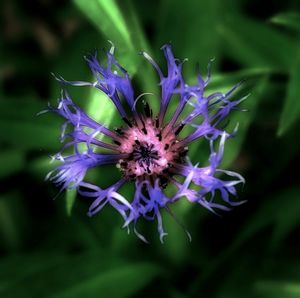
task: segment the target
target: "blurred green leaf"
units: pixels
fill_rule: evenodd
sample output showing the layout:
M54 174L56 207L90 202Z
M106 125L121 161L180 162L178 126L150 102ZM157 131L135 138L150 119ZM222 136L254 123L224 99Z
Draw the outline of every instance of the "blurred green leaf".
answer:
M10 150L8 151L4 151L0 152L0 165L1 163L0 172L0 178L3 178L11 175L17 172L23 168L25 164L25 157L23 152L18 150Z
M223 47L229 57L235 61L237 61L248 67L268 67L274 70L287 71L293 63L293 59L290 58L295 56L297 49L297 42L288 36L263 23L249 19L240 15L236 15L232 16L229 16L224 23L218 26L218 31L224 42Z
M0 201L0 238L3 242L1 245L2 249L6 249L15 250L19 243L19 232L16 226L16 222L11 210L9 203L11 202L7 201L15 198L11 196L1 196Z
M237 255L235 262L232 262L228 268L227 266L227 270L226 274L220 283L217 288L217 293L214 297L221 298L227 298L238 297L253 298L258 296L254 296L253 286L253 282L254 276L259 274L253 264L258 261L254 257L246 255L246 256Z
M263 231L269 227L273 227L271 235L270 233L270 238L264 241L270 241L262 244L273 251L278 248L280 243L289 232L298 225L300 221L298 216L300 205L299 197L300 197L300 187L294 187L286 190L276 196L272 196L265 198L260 209L248 220L240 230L240 232L232 243L215 259L201 276L192 284L190 289L191 293L194 293L206 283L211 275L224 265L225 262L229 260L232 256L236 257L235 253L242 245L248 241L258 233ZM245 268L238 263L238 268ZM240 273L236 275L240 278L243 275Z
M4 97L0 99L0 119L2 120L6 119L13 120L27 120L31 119L34 120L38 118L36 116L38 112L46 109L45 102L39 101L35 98L29 97L25 97L20 98L10 97Z
M66 199L66 210L68 215L70 216L72 212L73 207L75 202L77 191L76 189L69 189L67 190L66 191L66 195L65 193Z
M179 201L175 204L173 206L169 206L169 208L172 212L173 216L165 211L163 214L163 219L165 232L169 234L164 238L164 246L161 248L159 248L170 261L175 264L179 264L184 262L187 257L186 252L190 249L191 241L187 233L190 233L190 229L186 224L186 218L183 216L192 208L196 208L199 206L196 206L184 199ZM157 247L161 246L160 242Z
M243 297L251 298L255 297L266 298L280 298L285 297L294 298L299 297L300 289L299 277L300 269L298 261L292 261L289 255L284 257L272 256L265 256L264 258L256 251L249 254L245 251L244 255L239 254L236 261L232 261L230 267L220 285L216 297L220 298Z
M11 256L2 260L0 263L0 295L4 297L48 297L60 290L74 286L84 279L88 279L108 268L115 268L120 261L107 255L105 259L99 252L96 254L71 255L59 253L44 253L28 254ZM46 287L51 283L52 287ZM45 289L47 289L48 293L44 293Z
M160 7L156 7L158 15L157 21L155 25L157 28L156 43L158 47L170 41L172 42L175 56L182 60L187 57L188 61L183 67L188 78L196 76L195 67L196 63L199 63L201 69L206 71L206 66L212 58L216 57L216 65L220 62L219 56L220 50L220 39L216 27L222 23L222 1L218 0L204 1L200 1L186 0L184 4L180 1L173 0L161 1ZM183 22L178 19L187 20ZM172 28L170 31L170 25Z
M58 118L53 121L54 118L50 116L46 117L42 115L38 117L36 113L46 109L46 105L38 101L30 99L23 99L21 100L13 98L8 98L4 100L0 100L0 124L1 128L0 133L0 139L3 143L15 146L18 150L27 149L57 149L59 132L56 126Z
M288 298L299 298L300 296L300 281L299 283L295 283L287 281L280 281L260 280L262 281L257 281L254 286L255 291L259 296L260 297L265 298L263 297L270 298L283 298L281 297Z
M0 137L1 141L9 144L15 146L17 146L18 150L25 149L57 149L59 142L57 141L59 133L59 131L55 125L48 126L39 124L37 118L35 118L36 121L29 122L21 121L0 120L1 131L0 132Z
M66 298L77 298L85 296L90 297L94 297L100 294L103 297L116 297L120 298L125 297L132 297L132 295L149 283L160 271L159 267L152 264L148 264L136 264L121 266L118 268L112 269L105 272L94 275L92 278L79 282L69 289L60 293L56 293L53 297Z
M218 90L223 92L227 92L231 88L238 83L244 80L246 84L249 81L257 80L259 81L266 76L272 74L272 69L268 67L250 67L252 68L247 68L239 70L234 72L222 73L218 73L214 74L212 69L212 76L211 81L207 87L207 92L212 92ZM243 91L244 85L242 85L238 88ZM214 70L214 63L212 66Z
M1 296L4 295L7 297L25 297L30 297L30 292L29 294L26 289L26 279L27 277L27 282L37 274L37 275L44 270L49 270L52 266L56 267L58 263L62 262L65 257L64 255L57 256L53 254L49 255L41 254L37 254L35 255L14 255L6 258L2 258L0 264L0 292ZM14 289L17 284L19 287L18 289ZM31 285L27 285L30 290ZM34 295L32 291L31 297Z
M3 191L0 195L0 236L1 250L7 253L15 253L21 249L24 241L27 236L28 220L28 213L26 207L26 200L23 200L22 196L22 192L15 187L11 187L4 193ZM1 186L3 187L5 183L6 186L10 185L7 182L3 183L2 181ZM0 272L1 270L1 260L0 258ZM15 184L17 183L15 178ZM0 281L1 279L1 273L0 275Z
M52 163L50 158L47 156L42 156L44 157L40 157L30 162L32 163L28 164L27 170L31 173L38 176L37 177L39 180L42 176L44 178L47 174L49 172L54 168L55 164Z
M116 1L112 0L108 1L102 0L91 0L87 2L83 0L74 0L74 2L78 7L93 23L98 29L113 40L121 42L124 47L131 49L132 47L130 32L123 17L122 13L117 5Z
M299 32L300 32L300 12L290 11L288 12L284 12L277 14L270 19L270 20L272 23L285 26L285 27L293 29Z
M299 122L300 116L300 49L299 47L298 55L294 61L293 65L290 70L290 78L287 87L287 92L280 120L278 131L278 135L280 136L287 132L298 119Z
M276 249L280 243L288 233L300 223L299 213L300 203L299 199L300 195L300 189L296 187L284 191L276 196L267 198L263 201L261 207L245 225L240 234L232 245L232 249L236 249L239 245L249 239L257 233L268 227L273 227L273 232L270 239L269 245L271 249Z
M83 297L81 296L92 297L130 297L147 284L161 272L160 268L156 265L148 263L137 263L127 264L118 258L111 256L108 251L105 254L99 251L93 253L86 253L78 255L74 254L41 253L30 255L19 255L9 257L0 261L0 295L3 297L23 298L32 297Z

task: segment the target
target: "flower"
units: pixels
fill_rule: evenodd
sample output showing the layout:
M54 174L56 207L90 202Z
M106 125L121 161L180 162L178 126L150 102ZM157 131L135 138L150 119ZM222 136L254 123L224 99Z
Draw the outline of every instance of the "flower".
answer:
M116 209L124 219L124 227L128 228L132 225L137 236L144 241L148 240L136 230L136 224L140 217L150 221L157 220L158 233L162 242L165 235L162 222L161 209L170 212L170 205L183 198L192 203L198 203L213 212L217 209L230 210L230 206L234 206L243 203L232 200L236 195L236 185L244 182L243 177L237 173L219 169L223 154L226 139L235 135L237 131L229 132L220 126L232 110L237 110L239 105L244 98L235 101L229 99L238 86L234 86L228 93L215 92L207 96L204 92L210 80L210 63L208 69L208 75L206 81L199 74L195 85L187 85L182 73L182 62L175 58L170 45L166 45L162 47L167 64L167 75L164 75L157 63L146 53L141 53L153 66L159 75L161 92L160 99L160 109L158 115L154 115L148 103L144 101L142 109L138 109L137 102L143 94L136 98L128 72L116 61L113 45L107 53L107 62L105 66L99 62L95 54L85 58L95 78L95 82L67 81L60 77L56 79L63 85L88 86L106 94L113 102L124 123L122 127L112 130L89 117L81 108L74 103L64 87L57 107L49 106L48 110L56 113L63 117L66 121L62 128L61 141L70 140L54 158L60 161L61 165L48 174L48 178L63 189L76 188L80 194L93 199L87 215L94 216L105 206L109 205ZM91 168L100 167L107 164L114 165L120 169L120 179L108 188L104 189L84 181L86 173ZM187 156L189 144L199 139L207 141L210 147L209 165L202 167L193 164ZM120 192L122 185L129 182L135 184L135 191L132 199L125 198ZM179 102L170 120L166 122L166 111L175 96L179 97ZM73 148L73 154L66 156L62 155L66 148ZM225 205L215 200L216 191L220 193L220 198L224 201ZM182 132L185 127L190 127L192 132L184 136ZM171 185L175 186L176 192L171 195L167 188ZM222 180L218 174L227 175L230 180ZM183 111L186 107L192 110L184 115ZM99 148L105 148L107 153L99 153ZM103 141L104 136L110 141Z

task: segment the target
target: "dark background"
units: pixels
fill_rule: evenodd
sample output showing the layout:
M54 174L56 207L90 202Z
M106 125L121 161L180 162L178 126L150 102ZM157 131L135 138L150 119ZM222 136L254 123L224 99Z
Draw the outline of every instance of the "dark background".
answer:
M1 17L0 36L0 243L0 297L150 297L159 295L163 297L229 297L252 297L289 298L300 297L300 189L299 185L300 45L300 1L215 0L209 1L176 0L144 1L77 0L69 1L36 0L32 1L2 0L0 6ZM154 223L141 223L140 229L152 242L148 245L121 229L122 221L116 213L108 208L93 218L85 216L90 200L78 196L74 202L74 192L69 191L53 200L58 190L43 179L55 165L49 163L50 157L60 149L59 138L61 119L51 114L36 117L37 113L46 108L48 102L56 104L60 86L49 73L54 72L69 80L91 80L90 73L83 59L84 55L97 49L109 49L108 39L117 47L117 56L133 77L137 92L155 92L158 80L151 67L138 54L140 50L145 50L164 66L164 60L159 47L171 40L176 57L190 59L185 65L185 76L191 83L196 77L195 65L199 62L201 73L205 76L207 63L213 56L212 81L207 92L220 91L225 92L242 79L247 79L237 95L252 94L243 105L249 112L232 114L230 125L240 122L239 136L227 143L223 167L241 172L248 182L240 192L240 199L249 202L219 217L196 205L190 205L183 200L174 207L174 211L193 236L193 242L189 242L183 230L165 213L164 218L168 235L163 245L159 241ZM87 89L69 90L76 101L96 119L113 123L115 115L109 104L101 96ZM106 169L93 174L92 179L108 185L113 180L113 173ZM192 149L192 159L205 163L208 155L199 146Z

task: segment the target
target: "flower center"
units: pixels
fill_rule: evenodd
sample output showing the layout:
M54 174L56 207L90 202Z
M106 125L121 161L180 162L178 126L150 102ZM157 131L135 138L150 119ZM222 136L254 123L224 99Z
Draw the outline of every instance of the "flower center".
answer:
M142 178L144 179L148 177L159 178L165 177L167 181L172 173L168 171L174 163L180 163L184 161L184 157L188 150L175 144L179 143L175 133L159 126L157 119L153 119L150 117L144 117L139 124L129 122L128 128L121 128L116 130L121 136L121 141L118 143L120 152L123 153L128 154L128 158L119 160L118 166L129 179ZM124 122L128 123L128 119Z
M132 153L133 155L133 159L141 166L142 166L146 165L147 169L147 170L151 163L155 162L156 159L157 161L159 157L158 155L158 151L155 150L153 144L142 144L137 140L134 142L137 144L135 149L134 149Z

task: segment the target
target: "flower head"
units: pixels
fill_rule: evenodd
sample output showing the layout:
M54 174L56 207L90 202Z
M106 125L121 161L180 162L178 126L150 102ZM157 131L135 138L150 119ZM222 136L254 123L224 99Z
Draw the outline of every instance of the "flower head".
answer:
M220 125L232 110L236 110L242 99L235 101L230 98L237 85L225 94L219 92L208 95L203 94L210 78L210 66L206 81L199 74L195 85L188 85L182 76L182 63L174 57L170 44L162 47L167 63L167 72L165 76L157 63L146 53L141 53L154 67L159 75L161 92L160 97L160 109L158 115L154 115L149 103L144 102L143 107L139 110L136 104L141 95L135 99L134 90L128 73L115 59L113 46L108 53L106 66L98 61L96 54L85 58L95 78L95 82L72 81L56 78L64 85L89 86L105 93L113 102L123 121L123 126L112 130L89 117L81 108L74 104L67 92L63 90L57 108L49 106L49 110L63 117L66 121L62 128L61 141L70 140L54 158L60 161L61 165L48 174L48 178L63 189L76 188L80 194L94 199L87 214L94 217L104 206L109 205L116 209L124 219L124 227L128 228L132 225L137 236L146 242L145 237L136 231L136 223L141 218L151 221L156 220L161 241L166 234L163 228L161 210L165 209L170 213L170 205L183 197L193 203L198 203L215 213L216 209L227 210L240 203L231 199L236 195L235 185L245 182L242 176L234 172L219 169L223 154L226 139L234 135L236 131L228 132ZM116 165L120 170L120 179L108 188L104 189L84 181L86 173L89 169L107 164ZM202 138L208 142L211 152L206 166L193 165L187 156L190 143ZM126 198L120 194L121 187L128 182L135 184L135 192L132 198ZM179 102L170 120L166 122L166 114L169 104L175 96L179 97ZM72 155L64 156L63 152L70 147L74 149ZM168 185L174 185L177 191L171 195L168 191ZM192 132L184 136L182 132L186 126L192 128ZM220 193L220 198L224 201L225 205L215 200L216 191ZM187 105L192 110L187 114L182 113ZM229 176L229 180L221 180L220 174ZM99 153L99 148L105 148L107 153ZM103 141L102 136L106 136L107 141Z

